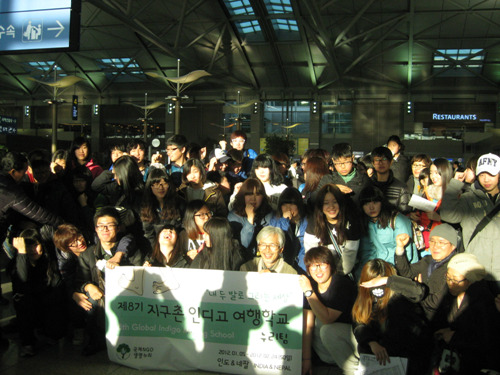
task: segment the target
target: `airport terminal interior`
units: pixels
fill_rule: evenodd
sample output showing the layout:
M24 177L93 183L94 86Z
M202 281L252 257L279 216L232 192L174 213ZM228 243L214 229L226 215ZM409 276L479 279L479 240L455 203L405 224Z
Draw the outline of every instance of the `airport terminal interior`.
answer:
M406 156L422 153L465 162L472 155L500 151L500 0L50 0L26 2L1 0L0 8L0 146L9 150L29 152L40 147L48 151L68 147L77 135L89 137L94 154L105 153L110 144L135 138L146 140L150 154L165 151L165 140L176 133L184 134L190 141L211 147L236 129L246 131L249 147L261 152L266 149L266 140L275 137L293 141L292 157L297 158L308 148L331 149L335 143L349 142L358 157L385 143L389 135L398 135L405 145ZM12 346L1 355L0 373L5 374L134 374L139 372L110 362L103 351L92 358L81 357L79 350L66 341L47 345L42 355L26 359L18 359L15 333L6 332ZM0 307L1 325L7 327L15 312L11 304ZM1 275L4 297L11 298L9 276ZM337 369L324 369L325 373L335 374ZM2 253L2 273L7 261Z

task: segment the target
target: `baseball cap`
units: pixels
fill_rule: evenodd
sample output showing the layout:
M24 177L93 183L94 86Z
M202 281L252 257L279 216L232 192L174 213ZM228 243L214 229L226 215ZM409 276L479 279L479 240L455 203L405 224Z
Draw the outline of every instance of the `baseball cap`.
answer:
M215 148L213 152L215 154L212 156L215 156L219 162L224 163L228 162L231 158L231 157L227 155L226 151L219 148Z
M500 171L500 157L494 154L490 153L481 156L478 160L477 165L476 171L476 175L486 172L492 175L492 176L496 176Z

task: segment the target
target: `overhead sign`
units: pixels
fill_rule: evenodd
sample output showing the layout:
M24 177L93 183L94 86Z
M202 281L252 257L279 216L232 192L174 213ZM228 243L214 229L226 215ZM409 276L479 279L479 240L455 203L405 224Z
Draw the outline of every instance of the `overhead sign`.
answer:
M80 0L46 0L42 1L12 0L1 0L0 5L0 53L36 52L43 50L74 50L78 48L79 38L80 8Z
M8 134L10 135L17 134L17 118L6 116L1 116L0 114L0 134Z
M72 105L72 120L77 120L78 118L78 96L74 95L73 94Z
M300 375L302 356L302 309L303 297L298 282L298 276L270 273L200 270L163 267L118 267L106 270L106 309L108 354L111 361L138 369L180 371L204 370L218 373L264 375Z

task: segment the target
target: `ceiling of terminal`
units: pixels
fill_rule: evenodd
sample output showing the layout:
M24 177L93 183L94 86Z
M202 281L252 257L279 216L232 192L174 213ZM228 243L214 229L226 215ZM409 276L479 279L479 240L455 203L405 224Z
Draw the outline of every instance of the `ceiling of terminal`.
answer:
M5 103L44 99L47 95L44 86L29 77L48 82L69 75L75 75L83 79L71 90L89 97L114 98L138 98L146 92L159 96L174 94L164 79L186 74L195 70L204 70L211 74L196 81L186 92L198 99L232 99L238 90L263 99L314 97L319 94L383 96L389 94L419 95L428 94L452 98L462 95L497 95L500 83L500 0L140 0L82 0L80 46L78 51L70 52L0 55L0 100ZM180 75L177 70L179 60Z

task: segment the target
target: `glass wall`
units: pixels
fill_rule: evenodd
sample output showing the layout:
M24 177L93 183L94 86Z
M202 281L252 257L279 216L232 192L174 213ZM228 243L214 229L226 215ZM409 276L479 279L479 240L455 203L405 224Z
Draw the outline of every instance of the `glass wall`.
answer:
M340 101L338 103L322 102L322 134L352 134L352 101Z
M268 134L272 133L293 134L308 134L310 130L310 101L268 101L264 103L264 131Z

